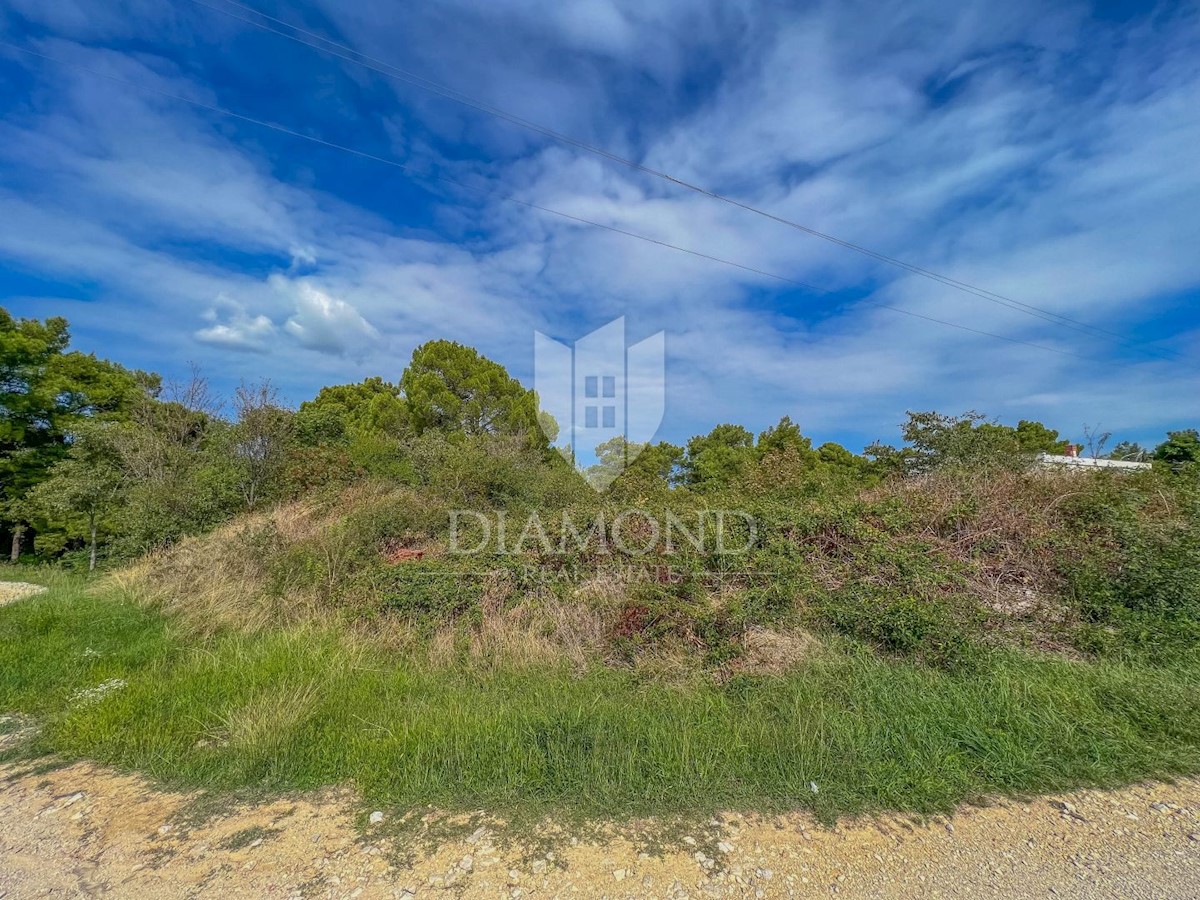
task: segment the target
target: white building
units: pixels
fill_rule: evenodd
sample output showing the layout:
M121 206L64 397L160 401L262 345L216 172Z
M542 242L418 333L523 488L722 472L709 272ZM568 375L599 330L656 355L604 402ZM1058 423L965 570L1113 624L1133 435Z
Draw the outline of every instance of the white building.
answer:
M1095 469L1099 468L1120 470L1130 472L1151 469L1151 463L1086 457L1079 456L1079 447L1075 445L1068 445L1066 455L1054 455L1046 453L1039 454L1038 459L1039 465L1049 468L1059 467L1073 469Z

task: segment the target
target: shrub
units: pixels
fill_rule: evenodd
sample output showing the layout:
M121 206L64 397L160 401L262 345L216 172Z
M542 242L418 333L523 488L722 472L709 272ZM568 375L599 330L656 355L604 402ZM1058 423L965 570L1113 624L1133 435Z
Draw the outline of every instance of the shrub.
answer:
M1161 661L1186 653L1195 653L1200 629L1200 498L1193 482L1163 473L1153 473L1133 480L1098 480L1091 491L1076 498L1071 510L1078 533L1072 542L1073 552L1062 552L1058 558L1070 601L1079 611L1082 623L1076 634L1076 645L1089 652L1145 655Z
M818 605L822 617L843 633L868 642L889 653L910 657L943 668L954 668L964 664L977 644L950 602L910 595L844 590L822 599Z

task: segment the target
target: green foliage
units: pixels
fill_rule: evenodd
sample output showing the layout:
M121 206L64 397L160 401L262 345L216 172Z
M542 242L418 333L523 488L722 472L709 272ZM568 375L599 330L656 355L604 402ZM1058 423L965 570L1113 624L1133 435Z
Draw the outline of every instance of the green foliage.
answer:
M973 647L973 641L969 631L960 624L949 604L938 598L911 596L885 590L876 590L859 593L854 590L841 590L822 598L819 607L822 617L843 633L866 641L889 653L910 657L942 667L955 667L962 664Z
M627 443L624 437L618 436L595 447L598 463L587 470L587 479L598 486L608 486L613 495L632 498L662 492L675 481L684 458L683 448L664 442L653 444Z
M247 510L253 510L263 503L279 498L283 491L283 474L286 466L288 449L294 430L293 413L281 406L274 388L267 381L254 385L241 384L234 395L236 422L223 434L227 442L222 458L228 463L233 480L241 494Z
M794 584L794 594L802 599L802 615L811 628L829 628L872 645L884 653L900 655L941 667L955 667L965 662L982 636L982 616L977 602L967 594L966 581L971 565L940 550L917 532L915 510L887 496L864 502L827 481L799 508L771 510L758 505L760 530L767 531L760 556L754 559L755 566L778 572L776 579ZM797 548L806 552L797 565Z
M1140 446L1137 442L1122 441L1115 445L1112 451L1108 454L1108 458L1114 460L1139 462L1146 461L1153 455L1148 451Z
M1021 453L1030 454L1042 453L1057 454L1065 453L1068 442L1059 438L1058 430L1051 429L1039 422L1026 420L1020 420L1015 430L1018 449Z
M450 623L478 624L482 614L481 603L484 581L481 573L468 566L447 565L439 560L417 561L394 567L379 577L384 579L380 595L386 608L398 613L421 632L428 635Z
M740 425L723 424L715 427L708 435L694 437L688 441L685 458L682 465L682 483L699 490L718 488L727 485L744 472L755 461L754 440L752 433Z
M44 479L53 465L66 456L70 435L86 421L114 421L126 419L133 404L148 392L158 389L157 378L78 352L67 352L70 340L66 319L52 318L46 320L16 319L0 307L0 524L7 524L16 546L34 511L27 503L29 491Z
M322 479L317 469L317 460L337 458L341 463L340 471L407 482L413 481L415 474L404 450L404 443L411 435L408 407L398 386L373 376L360 383L322 388L315 399L301 404L293 425L298 446L292 449L292 472L290 476L294 488L301 491L309 484L346 482L345 478L331 479L328 474ZM321 448L322 453L304 452L311 448Z
M1166 440L1156 448L1154 455L1156 459L1166 463L1177 470L1200 464L1200 433L1195 429L1189 429L1180 431L1169 432Z
M826 442L817 449L818 459L823 465L842 470L848 473L864 475L868 472L869 462L863 457L853 453L835 442Z
M28 319L17 320L0 307L0 407L5 411L0 423L0 446L6 449L27 444L38 437L49 437L39 425L44 413L55 406L53 379L50 369L55 359L65 352L69 342L67 320L58 317L47 319L45 323Z
M416 349L401 381L412 424L418 434L433 429L449 434L460 432L473 437L489 434L522 436L538 447L546 445L538 424L537 396L527 390L500 365L482 356L474 349L448 340L430 341Z
M1064 453L1066 442L1059 439L1058 432L1034 421L1021 420L1016 428L1000 424L977 412L969 411L960 416L908 411L908 420L902 428L903 437L908 446L900 449L876 442L865 451L887 470L910 474L928 472L940 467L958 465L1000 465L1014 467L1026 465L1032 457L1041 452Z
M1167 660L1200 652L1200 487L1187 478L1141 475L1137 480L1103 481L1094 492L1076 498L1071 508L1079 529L1073 552L1060 554L1060 564L1073 602L1078 605L1083 621L1076 641L1086 650ZM1170 516L1162 516L1151 504L1169 503Z
M665 583L648 582L638 585L630 598L622 607L611 634L613 656L629 664L641 654L683 649L687 652L698 652L705 666L719 669L741 654L742 628L727 609L713 604L697 578L685 578Z
M132 408L129 423L122 428L117 448L126 483L114 529L114 554L128 557L212 527L245 507L238 485L237 463L230 451L235 443L231 423L215 415L216 404L210 399L206 382L196 374L186 385L168 385L166 398L142 397Z
M87 540L89 551L89 569L95 569L99 533L113 530L111 517L126 487L127 479L120 459L120 445L125 428L115 423L96 421L77 426L65 458L54 464L49 471L46 479L36 486L31 493L30 505L51 520L61 523L62 532L67 539L75 538Z
M86 593L77 582L59 581L53 593L0 608L0 707L41 717L41 734L17 753L91 758L183 787L295 791L353 782L369 804L544 813L562 809L590 815L707 814L730 808L781 810L809 807L824 818L889 810L929 815L982 795L1043 793L1200 771L1200 670L1191 665L1160 669L1125 663L1085 664L1012 652L996 653L971 669L946 671L854 653L829 652L788 677L653 683L623 669L537 669L473 672L424 666L406 657L349 643L339 634L310 628L246 636L220 635L203 643L184 641L161 618L117 595ZM91 703L71 698L115 678L124 683Z
M817 457L812 451L812 441L802 434L800 428L788 416L784 416L778 424L766 430L759 435L757 445L760 455L775 453L791 453L815 461Z
M529 507L545 502L552 507L559 505L565 497L575 496L585 485L583 480L556 452L549 455L541 448L533 447L523 436L447 435L435 431L426 433L410 442L406 448L418 480L430 493L459 508L484 508L514 504Z
M328 445L347 446L364 437L382 442L387 439L395 447L409 432L409 412L399 385L389 383L378 377L371 377L357 384L323 387L314 399L301 404L294 425L298 442L307 446Z

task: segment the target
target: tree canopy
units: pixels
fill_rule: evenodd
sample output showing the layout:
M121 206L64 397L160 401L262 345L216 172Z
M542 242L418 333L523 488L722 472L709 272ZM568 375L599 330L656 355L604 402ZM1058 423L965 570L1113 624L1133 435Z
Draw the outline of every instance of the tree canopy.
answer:
M931 411L909 412L901 431L907 446L899 448L877 442L867 447L865 453L886 469L915 473L925 472L946 465L983 464L1024 465L1034 454L1043 453L1064 453L1067 442L1061 439L1057 431L1035 421L1021 420L1016 427L1001 424L978 412L969 411L959 415L947 415Z
M448 340L435 340L418 347L400 381L413 429L419 434L429 429L436 429L445 433L461 432L470 435L497 434L522 435L535 439L540 434L536 396L508 374L503 366L483 356L472 348Z
M0 307L0 520L13 536L13 557L19 553L21 539L33 512L26 506L30 490L46 478L51 467L66 456L71 435L86 421L117 421L126 419L138 398L159 389L158 379L78 351L69 351L70 338L67 321L56 317L45 320L16 319Z
M298 437L310 445L348 443L358 434L382 434L400 438L409 431L409 412L399 384L392 384L375 375L359 383L322 387L314 399L300 403L295 425Z
M1155 458L1175 468L1180 468L1192 465L1200 464L1200 433L1195 429L1168 432L1166 440L1155 449Z
M553 423L540 427L536 396L501 366L469 347L442 339L419 346L396 382L375 375L356 383L327 386L292 410L266 381L242 385L225 405L215 400L200 374L179 385L71 349L68 325L62 318L16 319L0 308L0 528L12 541L13 552L74 553L79 558L128 557L278 502L343 489L359 480L400 483L455 503L582 502L595 498L577 472L547 446ZM1028 466L1038 452L1062 453L1066 443L1055 430L1027 418L1010 427L972 411L957 415L909 411L899 448L877 443L859 455L832 441L817 446L788 415L757 434L739 424L723 423L679 446L666 442L633 446L620 436L600 445L586 479L621 503L658 503L675 491L705 495L704 502L745 497L799 498L823 486L860 486L949 466ZM1152 453L1160 469L1188 477L1200 467L1200 432L1175 430ZM1114 447L1114 458L1140 458L1147 453L1127 440Z

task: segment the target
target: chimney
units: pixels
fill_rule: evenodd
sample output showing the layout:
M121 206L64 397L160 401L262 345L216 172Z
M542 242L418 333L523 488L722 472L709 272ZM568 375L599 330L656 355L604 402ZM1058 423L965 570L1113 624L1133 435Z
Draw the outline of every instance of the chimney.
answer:
M1068 444L1066 447L1066 456L1074 458L1078 457L1079 453L1079 446L1074 444Z

